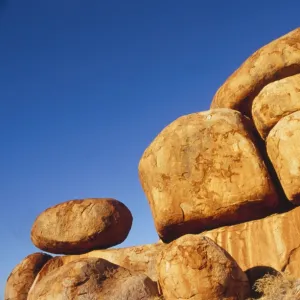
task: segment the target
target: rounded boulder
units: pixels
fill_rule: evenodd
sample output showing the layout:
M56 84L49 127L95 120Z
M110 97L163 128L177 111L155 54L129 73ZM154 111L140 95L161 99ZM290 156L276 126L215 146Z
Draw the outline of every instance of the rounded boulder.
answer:
M98 299L117 300L138 299L153 300L159 295L156 283L154 282L144 274L132 272L126 269L111 263L101 258L82 258L64 265L60 266L51 270L45 274L42 270L36 279L29 292L28 296L28 300L43 300L54 299L58 300L71 299L77 299L85 300Z
M97 249L105 249L122 243L126 238L131 228L133 219L130 210L122 203L114 199L106 198L90 198L79 200L73 200L61 203L50 208L41 213L36 219L32 227L31 234L31 240L36 247L45 251L56 254L79 254L88 252Z
M185 235L165 247L158 257L158 266L157 264L159 282L165 300L186 300L190 299L201 300L243 300L248 298L250 293L250 287L248 279L246 275L230 255L210 239L206 237L201 237L197 235Z
M5 289L5 293L4 300L27 300L27 296L30 289L35 279L39 272L46 263L52 258L50 255L43 253L34 253L29 255L25 258L16 266L8 277Z
M275 211L279 200L267 168L257 146L257 141L252 134L254 129L250 121L239 112L228 109L216 109L204 112L190 114L179 118L162 130L145 151L139 163L139 177L151 208L156 228L159 236L164 242L168 242L188 233L199 233L205 230L252 220L263 217Z

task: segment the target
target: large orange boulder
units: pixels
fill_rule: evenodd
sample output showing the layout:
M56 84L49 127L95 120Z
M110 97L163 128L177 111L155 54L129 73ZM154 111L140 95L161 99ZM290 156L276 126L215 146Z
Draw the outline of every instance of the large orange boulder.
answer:
M50 255L42 253L33 253L28 256L19 263L13 270L9 276L6 284L5 291L4 300L27 300L27 296L30 289L37 275L42 268L45 264L51 257Z
M280 119L296 111L300 110L300 74L298 74L293 76L287 77L277 81L275 81L265 86L260 92L254 99L252 109L252 114L253 120L258 131L260 135L265 140L270 131L277 123Z
M97 258L83 258L78 260L71 262L54 269L46 274L41 271L37 277L28 294L28 300L46 300L53 299L57 300L74 299L88 300L95 299L120 300L133 299L141 299L150 300L159 295L156 283L152 281L145 275L132 272L126 269L113 264L105 260Z
M87 252L96 249L107 248L122 243L126 238L131 228L132 222L132 215L128 208L122 203L114 199L104 198L91 198L87 199L66 201L47 209L39 215L32 226L31 235L31 240L36 247L48 252L58 254L77 254Z
M230 255L208 238L195 235L185 235L165 247L158 258L158 273L159 281L163 294L165 300L174 300L178 299L183 300L193 299L198 300L242 300L248 298L250 291L249 283L246 275L240 268Z
M300 111L297 111L281 119L273 128L270 132L267 138L267 149L268 155L274 167L287 198L294 204L300 204L300 155L299 157L300 149Z
M296 278L300 278L300 270L299 266L300 260L300 207L297 207L292 210L281 214L275 214L260 220L251 221L236 225L223 227L202 233L200 236L207 236L228 252L236 261L243 270L249 273L274 271L275 272L286 272Z
M254 129L248 119L236 111L228 109L218 109L192 114L181 117L170 124L159 134L145 151L139 163L139 175L141 183L149 202L158 234L163 241L169 241L188 233L198 233L204 230L254 219L262 217L275 210L278 199L266 167L256 146L257 142L252 134Z
M258 50L245 61L225 82L218 90L214 97L210 108L222 108L220 107L230 108L242 111L250 116L252 101L257 94L262 90L262 88L271 82L293 75L300 73L300 27L275 40Z

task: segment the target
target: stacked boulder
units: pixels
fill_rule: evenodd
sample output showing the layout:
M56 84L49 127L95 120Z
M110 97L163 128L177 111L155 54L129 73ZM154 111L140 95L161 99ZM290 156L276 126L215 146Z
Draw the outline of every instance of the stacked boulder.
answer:
M130 210L122 203L114 199L102 198L73 200L61 203L46 210L39 215L32 226L31 239L34 245L40 249L55 254L67 254L67 256L59 256L53 257L44 253L35 253L27 257L19 264L15 268L8 278L5 293L5 300L11 300L76 299L124 299L136 299L154 299L158 294L157 284L145 274L150 258L143 265L143 259L135 263L130 261L130 251L125 251L127 261L113 249L109 250L108 248L122 243L126 238L131 228L133 219ZM155 253L155 249L145 247L144 253L150 257ZM132 263L130 270L120 265L128 267ZM139 266L143 271L138 270Z
M299 142L300 135L300 27L263 47L255 53L234 72L220 88L217 92L210 107L215 108L230 108L238 110L252 118L258 132L263 140L265 140L267 152L280 181L282 187L288 200L295 204L300 204L300 155L299 157L300 146Z
M73 200L51 207L38 216L33 225L31 235L34 245L46 252L65 255L52 257L44 253L36 253L27 257L14 269L7 282L4 300L84 299L109 299L223 300L242 300L250 297L250 287L257 278L268 272L286 272L300 278L299 264L300 258L300 207L294 206L300 203L300 82L300 32L299 28L261 48L245 61L226 81L217 92L212 102L210 110L180 117L162 130L143 153L138 168L140 181L149 203L158 235L160 239L157 244L115 249L106 249L120 243L126 239L132 224L132 215L125 205L115 199L95 199Z

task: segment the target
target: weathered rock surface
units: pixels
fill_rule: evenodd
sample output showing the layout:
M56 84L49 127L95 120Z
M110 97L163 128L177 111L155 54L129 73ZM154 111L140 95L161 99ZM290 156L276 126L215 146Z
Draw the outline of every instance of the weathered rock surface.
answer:
M51 259L51 256L43 253L33 253L27 257L14 268L12 272L9 276L6 284L4 300L27 300L27 296L31 286L33 283L38 273L49 259Z
M253 102L252 110L252 114L253 120L258 131L261 137L265 139L270 131L277 123L281 118L294 112L300 110L300 74L298 74L293 76L287 77L277 81L275 81L265 86L255 98Z
M246 275L229 255L209 238L195 235L186 235L169 244L164 249L158 257L158 270L159 282L164 296L166 300L173 300L177 299L184 300L192 299L199 300L219 300L224 299L237 300L246 299L250 293L250 286Z
M46 274L41 271L32 286L28 295L28 300L61 300L70 299L74 300L78 299L83 300L101 299L114 300L141 299L154 299L158 294L157 285L146 276L142 274L134 273L126 269L113 264L105 260L96 258L83 258L58 267Z
M236 261L243 270L243 271L259 269L273 269L277 271L286 271L297 278L300 278L300 270L299 266L300 256L300 207L297 207L288 212L280 214L275 214L260 220L251 221L236 225L223 227L202 233L200 236L206 236L210 238L227 251Z
M281 119L270 132L267 138L267 149L268 155L274 167L287 198L294 204L300 204L300 128L300 111L297 111Z
M39 248L50 253L61 254L77 254L86 252L97 249L107 248L122 243L126 238L131 228L132 222L132 215L128 208L122 203L114 199L104 198L92 198L88 199L67 201L47 209L38 216L33 225L31 233L31 238L34 245Z
M76 261L81 258L101 258L106 260L112 263L133 271L145 274L149 277L154 281L157 281L157 277L156 266L157 256L161 250L166 246L162 243L158 243L156 244L152 244L132 247L124 248L91 251L91 252L80 255L74 255L60 256L54 257L46 263L41 272L45 275L53 270L73 261Z
M266 45L257 51L246 60L226 81L219 89L215 95L210 108L218 108L223 107L235 109L247 114L250 116L251 108L251 100L259 93L262 88L271 82L293 75L300 73L300 27Z
M139 172L140 180L149 202L157 231L162 241L168 241L188 233L198 233L207 229L254 219L270 214L279 202L266 167L256 147L256 142L251 133L254 129L247 118L243 117L239 112L228 109L217 109L209 111L187 115L176 120L168 126L159 134L145 151L139 163Z

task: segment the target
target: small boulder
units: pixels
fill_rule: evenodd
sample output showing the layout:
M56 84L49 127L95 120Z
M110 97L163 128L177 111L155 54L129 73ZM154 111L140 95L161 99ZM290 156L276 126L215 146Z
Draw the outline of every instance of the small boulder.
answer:
M270 132L267 138L267 149L268 155L274 167L286 196L293 204L300 205L300 155L299 157L300 149L300 111L297 111L281 119L273 128Z
M253 102L252 110L252 114L253 120L258 131L262 139L266 139L267 136L272 128L276 125L279 120L287 115L296 111L300 110L300 74L296 74L296 75L284 78L280 80L272 82L264 87L261 91L255 98Z
M37 275L47 261L51 259L50 255L42 253L33 253L28 256L24 259L15 267L9 276L6 283L4 300L27 300L27 296L30 289Z
M120 267L105 260L97 258L83 258L69 263L53 269L45 274L42 270L33 284L28 296L28 300L46 300L53 299L57 300L74 299L86 300L97 299L117 300L138 299L150 300L159 295L156 283L152 281L145 275L138 273L134 273L124 268Z
M231 256L209 238L195 235L185 235L166 246L159 256L157 265L159 281L165 300L174 300L178 299L183 300L193 299L198 300L239 300L248 299L250 292L250 286L246 275L240 268Z
M238 112L230 109L217 109L199 113L195 113L181 117L170 124L159 134L145 151L139 163L139 177L151 208L157 232L165 243L188 233L199 233L204 230L246 221L262 217L273 212L278 204L278 198L264 162L256 146L257 142L252 134L254 128L249 120Z
M126 238L132 226L132 215L128 208L122 203L114 199L104 198L89 198L91 199L75 200L64 202L47 209L39 215L32 226L31 235L31 240L35 246L45 251L56 254L78 254L87 252L96 249L101 249L111 247L122 243Z

